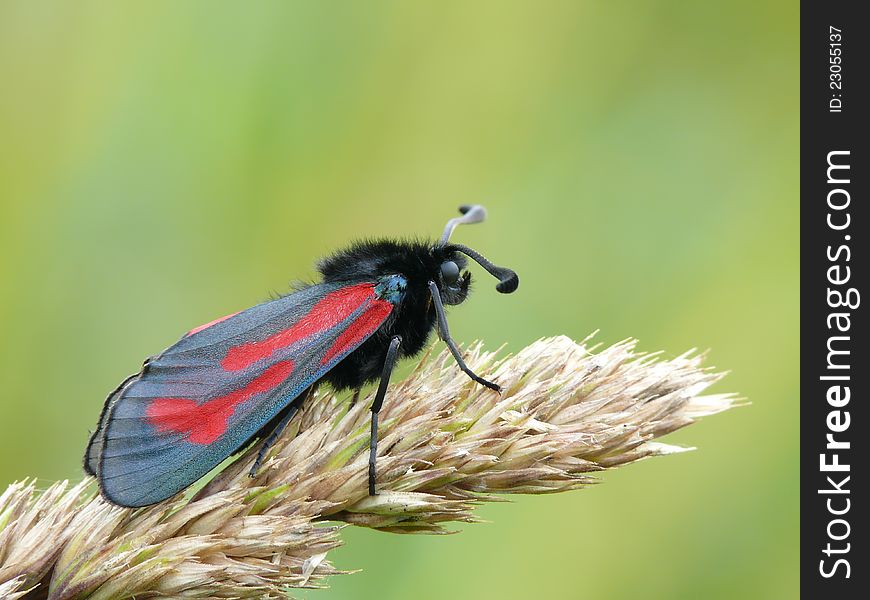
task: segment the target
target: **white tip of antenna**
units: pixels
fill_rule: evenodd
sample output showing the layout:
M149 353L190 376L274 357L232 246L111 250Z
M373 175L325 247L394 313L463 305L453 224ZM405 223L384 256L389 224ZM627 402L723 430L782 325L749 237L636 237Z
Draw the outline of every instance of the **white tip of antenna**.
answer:
M461 224L470 224L479 223L485 220L487 215L486 209L481 205L463 205L459 207L459 212L463 215L449 220L440 239L440 243L444 244L448 241L454 229Z

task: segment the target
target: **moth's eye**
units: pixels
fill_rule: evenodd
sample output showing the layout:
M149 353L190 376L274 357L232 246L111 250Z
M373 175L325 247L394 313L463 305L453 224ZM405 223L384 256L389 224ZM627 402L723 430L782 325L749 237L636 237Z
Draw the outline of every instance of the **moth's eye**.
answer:
M445 261L440 266L442 278L445 284L450 285L454 284L459 280L460 270L456 263L452 261Z

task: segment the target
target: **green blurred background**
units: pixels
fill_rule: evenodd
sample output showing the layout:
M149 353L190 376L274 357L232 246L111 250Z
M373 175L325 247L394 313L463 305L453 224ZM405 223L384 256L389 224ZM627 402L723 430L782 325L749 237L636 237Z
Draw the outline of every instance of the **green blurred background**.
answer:
M339 567L365 572L331 579L332 591L304 593L307 598L522 598L544 593L559 598L795 598L798 594L798 58L797 2L411 2L325 3L105 2L48 3L0 2L0 383L0 484L38 474L41 482L80 477L80 455L107 392L139 363L195 325L256 303L296 278L313 276L313 260L357 236L438 235L458 203L485 202L490 221L457 231L457 239L516 269L523 279L519 293L507 298L481 282L472 300L450 313L455 338L517 348L541 336L564 333L578 339L599 328L602 343L638 336L642 349L676 355L690 347L711 348L709 364L732 372L714 391L738 391L754 403L672 434L667 441L700 447L696 452L642 462L602 476L604 486L480 509L490 524L467 526L455 537L400 536L348 529L347 546L331 555Z

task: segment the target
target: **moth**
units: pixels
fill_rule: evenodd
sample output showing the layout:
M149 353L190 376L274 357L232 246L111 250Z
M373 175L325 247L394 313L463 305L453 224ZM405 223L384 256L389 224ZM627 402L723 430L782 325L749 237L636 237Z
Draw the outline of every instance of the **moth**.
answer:
M146 360L139 372L127 378L108 396L84 456L84 471L97 477L103 497L119 506L138 507L155 504L185 489L230 456L254 443L263 441L249 475L254 477L271 447L316 384L327 383L337 391L354 390L353 402L364 385L380 381L371 408L371 432L368 469L368 493L375 495L378 419L393 369L399 359L420 353L434 329L446 344L461 369L476 382L498 392L500 386L475 374L466 364L449 331L444 306L459 305L468 298L471 275L466 269L470 258L499 280L496 291L507 294L516 291L520 282L514 270L496 266L472 248L448 241L457 225L483 222L487 212L481 205L460 206L461 216L449 220L440 239L428 242L387 239L358 242L319 261L320 282L298 288L288 294L194 328L166 350Z

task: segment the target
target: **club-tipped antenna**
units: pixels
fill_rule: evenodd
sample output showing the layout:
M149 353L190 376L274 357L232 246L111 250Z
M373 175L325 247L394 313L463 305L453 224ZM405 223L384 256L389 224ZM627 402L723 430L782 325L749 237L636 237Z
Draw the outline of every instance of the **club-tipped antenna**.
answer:
M462 205L458 208L462 216L453 218L448 221L439 242L441 245L446 244L455 228L461 224L469 224L478 223L484 221L487 215L486 209L481 205Z
M514 292L518 288L519 282L518 275L512 270L508 268L496 266L484 257L474 250L466 246L459 244L449 244L444 247L446 251L457 251L461 252L474 260L493 276L497 278L499 282L496 287L497 291L505 294Z

